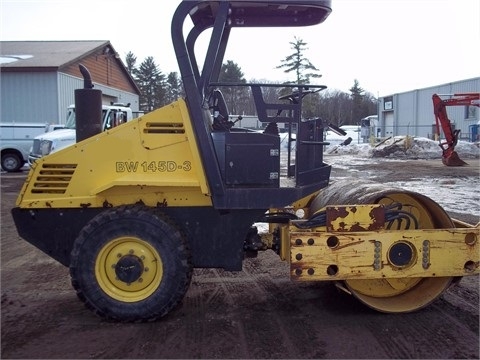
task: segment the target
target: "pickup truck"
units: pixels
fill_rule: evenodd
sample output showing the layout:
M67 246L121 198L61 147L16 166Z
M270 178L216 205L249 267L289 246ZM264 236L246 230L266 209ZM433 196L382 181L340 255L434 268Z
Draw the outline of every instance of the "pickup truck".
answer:
M49 132L63 127L64 125L57 124L27 123L12 123L0 123L1 162L1 167L3 171L10 172L17 172L27 163L30 150L33 144L33 139L37 136L46 132Z

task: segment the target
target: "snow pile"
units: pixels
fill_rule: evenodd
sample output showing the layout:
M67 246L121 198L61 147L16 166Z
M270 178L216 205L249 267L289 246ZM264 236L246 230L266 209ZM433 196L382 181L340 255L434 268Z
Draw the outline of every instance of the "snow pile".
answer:
M441 159L442 155L442 151L437 141L434 141L427 138L419 137L415 137L398 136L389 139L382 143L379 143L373 146L367 143L358 144L353 142L346 146L338 145L330 145L325 148L324 155L356 155L360 157L373 158L413 159ZM480 144L463 141L459 141L456 146L455 149L461 159L480 159Z
M442 155L442 150L438 142L424 137L396 136L374 144L366 143L361 143L361 139L358 139L358 133L354 130L349 129L346 136L340 136L330 131L327 132L325 141L331 144L324 146L324 155L355 155L361 158L409 159L441 159ZM475 143L464 141L458 141L455 150L461 159L480 159L480 142ZM288 147L288 133L280 133L280 139L282 151L285 151ZM342 145L348 137L352 137L352 141L347 145ZM291 147L294 151L296 144L293 140ZM292 134L292 139L295 140L295 134Z

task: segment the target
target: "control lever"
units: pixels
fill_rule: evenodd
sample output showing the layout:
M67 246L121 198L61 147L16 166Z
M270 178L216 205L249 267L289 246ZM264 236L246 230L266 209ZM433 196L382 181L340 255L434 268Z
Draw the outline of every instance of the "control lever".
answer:
M347 135L347 134L344 130L337 126L333 124L327 124L328 128L338 135L343 136Z

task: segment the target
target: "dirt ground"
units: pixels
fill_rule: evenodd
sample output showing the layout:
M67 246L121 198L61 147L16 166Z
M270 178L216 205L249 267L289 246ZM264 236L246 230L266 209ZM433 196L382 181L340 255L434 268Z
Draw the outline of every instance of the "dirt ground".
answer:
M63 359L114 358L289 358L348 358L352 359L369 358L396 358L479 359L479 276L464 277L461 282L444 293L442 297L425 309L414 313L398 315L378 313L367 308L347 294L339 290L331 283L294 283L289 280L288 265L280 261L277 255L271 251L260 253L258 258L246 259L242 272L227 272L216 269L195 269L191 285L181 306L161 321L143 324L122 324L103 321L82 306L70 284L68 269L55 262L35 248L19 238L10 214L18 192L26 176L25 172L1 176L1 358L59 358ZM404 162L392 162L386 166L364 164L355 166L355 176L367 175L379 181L387 179L407 180L414 170L415 177L479 177L478 161L467 167L453 169L444 167L439 160L408 160ZM478 221L478 217L458 214L450 215L471 223ZM333 170L332 178L348 176L348 170Z

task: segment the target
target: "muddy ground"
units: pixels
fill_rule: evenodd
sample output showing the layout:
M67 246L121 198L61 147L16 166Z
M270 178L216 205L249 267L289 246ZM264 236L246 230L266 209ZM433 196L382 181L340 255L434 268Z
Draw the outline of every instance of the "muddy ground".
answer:
M467 277L427 308L415 313L396 315L378 313L365 307L347 294L338 290L332 283L294 283L289 280L288 265L280 261L275 253L268 251L244 262L244 271L232 273L216 269L195 269L191 285L181 306L161 321L144 324L124 324L105 322L84 308L70 285L68 269L55 262L32 246L20 239L13 224L10 211L26 175L26 171L15 174L1 173L1 358L127 358L131 359L144 358L334 358L391 358L479 359L479 276ZM355 165L355 176L366 174L379 180L398 179L408 180L414 171L415 176L452 177L458 176L479 177L478 162L468 167L452 169L444 167L439 160L410 160L380 165ZM478 221L478 217L459 214L451 214L461 220L472 222ZM348 170L334 170L332 178L348 176Z

